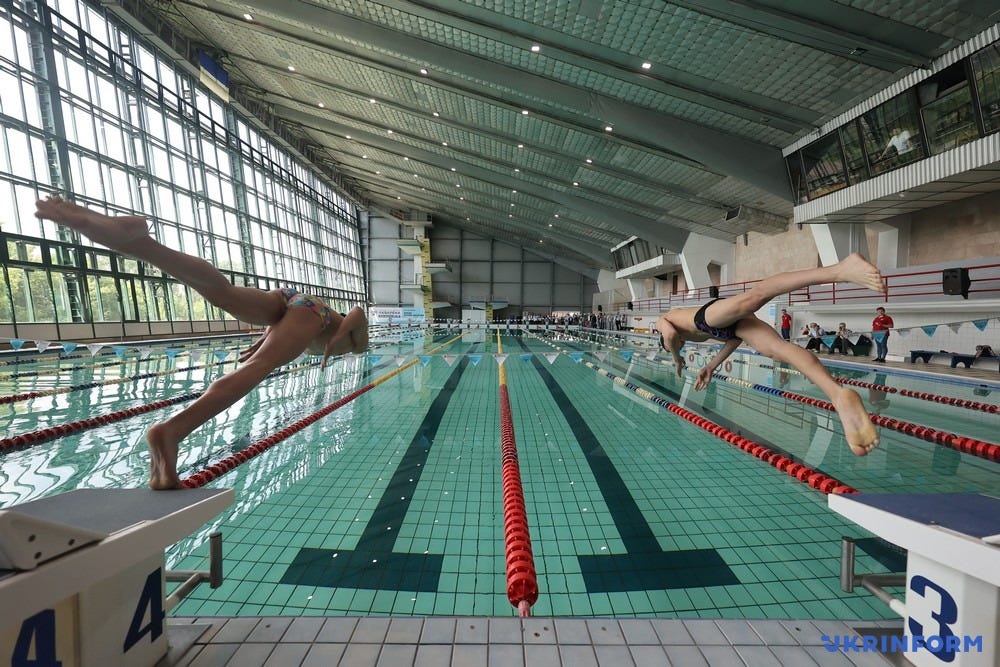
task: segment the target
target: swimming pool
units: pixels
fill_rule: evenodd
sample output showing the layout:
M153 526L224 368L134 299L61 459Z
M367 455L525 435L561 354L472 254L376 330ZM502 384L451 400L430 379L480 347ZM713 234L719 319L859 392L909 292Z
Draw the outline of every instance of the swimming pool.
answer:
M880 449L863 459L849 453L832 412L718 378L705 393L692 391L693 372L680 381L659 356L648 360L645 351L609 349L576 336L504 334L501 339L540 594L533 615L791 618L890 618L888 610L868 594L843 594L839 588L840 536L859 537L859 572L898 571L902 556L826 509L826 496L637 394L624 384L640 388L864 492L998 492L999 464L882 427ZM182 478L283 428L416 358L418 362L212 483L236 489L237 502L225 515L168 553L168 564L185 570L206 566L205 536L216 527L224 532L226 581L220 589L199 588L173 612L178 615L512 615L506 592L500 471L497 341L474 333L429 335L338 361L325 371L298 361L188 439L178 461ZM201 361L218 365L170 372L192 364L181 357L136 359L52 375L8 377L13 367L0 367L0 395L95 383L92 387L0 406L4 433L25 433L196 393L235 362L222 343ZM143 435L171 406L1 453L0 506L75 488L144 485L148 463ZM987 441L995 441L995 414L859 387L863 399L888 416ZM802 377L768 367L769 359L741 354L729 374L740 381L822 398ZM851 380L990 403L975 387L844 368ZM116 384L99 384L123 376L162 374ZM623 378L617 384L595 368Z

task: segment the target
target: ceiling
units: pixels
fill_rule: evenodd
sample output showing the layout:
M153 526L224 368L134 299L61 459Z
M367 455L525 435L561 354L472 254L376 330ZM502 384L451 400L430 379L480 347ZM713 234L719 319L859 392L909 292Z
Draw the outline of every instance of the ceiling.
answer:
M469 0L255 0L251 2L162 0L148 4L172 29L218 57L239 97L257 101L293 135L317 149L311 153L339 173L355 195L381 209L430 213L434 220L595 268L610 267L612 247L634 235L677 252L691 233L729 240L750 231L785 232L793 207L780 150L825 122L997 22L997 3L990 0L674 0ZM765 213L726 220L726 211L742 205Z

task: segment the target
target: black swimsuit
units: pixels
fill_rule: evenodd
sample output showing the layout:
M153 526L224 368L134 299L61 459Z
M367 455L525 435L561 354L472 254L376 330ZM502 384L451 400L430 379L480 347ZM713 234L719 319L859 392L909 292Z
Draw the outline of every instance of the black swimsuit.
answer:
M717 298L701 306L694 316L694 322L697 329L712 337L722 341L738 338L735 332L736 326L735 324L719 328L708 326L705 320L705 313L708 307L722 298Z

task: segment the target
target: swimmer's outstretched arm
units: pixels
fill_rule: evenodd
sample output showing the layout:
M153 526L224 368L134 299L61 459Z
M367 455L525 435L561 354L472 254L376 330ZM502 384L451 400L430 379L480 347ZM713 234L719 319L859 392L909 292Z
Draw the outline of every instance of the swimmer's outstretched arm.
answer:
M713 372L741 345L742 340L738 338L732 338L727 340L721 349L706 366L700 370L695 385L695 390L702 390L706 388L711 380Z
M364 352L368 347L368 322L364 312L361 308L356 306L343 319L336 333L327 341L320 369L325 368L328 357L346 341L349 341L350 346L348 351L356 353Z

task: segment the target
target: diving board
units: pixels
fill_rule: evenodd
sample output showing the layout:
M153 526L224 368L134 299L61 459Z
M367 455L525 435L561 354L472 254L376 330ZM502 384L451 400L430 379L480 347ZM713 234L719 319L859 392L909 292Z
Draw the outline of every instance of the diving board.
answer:
M945 640L906 653L905 657L917 667L995 667L1000 659L1000 497L970 494L880 494L830 495L828 502L831 509L887 541L908 551L906 578L899 580L906 588L905 603L893 598L877 585L864 585L906 619L904 631L909 641L914 637L940 637ZM845 565L845 573L854 574L852 562ZM889 579L889 575L866 575L874 579ZM867 578L847 576L857 581Z
M77 490L0 510L0 551L5 569L0 570L0 664L19 664L94 667L112 665L127 667L151 666L167 653L164 550L197 530L234 502L232 489L199 489L158 492L146 489L89 489Z

